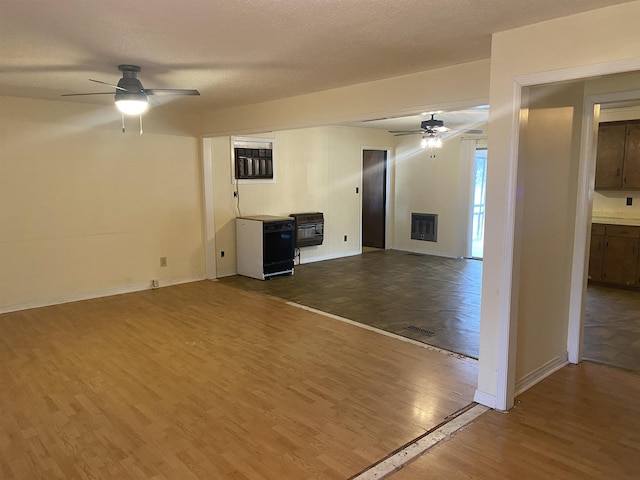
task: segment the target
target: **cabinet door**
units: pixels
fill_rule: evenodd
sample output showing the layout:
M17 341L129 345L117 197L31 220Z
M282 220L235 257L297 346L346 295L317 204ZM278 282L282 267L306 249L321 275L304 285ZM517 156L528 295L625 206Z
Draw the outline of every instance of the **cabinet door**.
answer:
M632 189L640 189L640 124L636 123L632 123L627 125L625 152L623 175L623 188Z
M604 236L600 235L592 235L591 238L590 252L588 274L588 279L596 281L601 281L602 279L603 259L604 249Z
M601 236L605 236L606 232L606 224L592 223L591 228L591 235Z
M634 238L612 237L607 237L605 242L602 280L608 283L612 283L622 285L635 285L636 281L637 254L638 240Z
M622 177L623 161L625 150L626 124L622 123L600 123L598 131L598 138L596 164L595 189L619 189L622 185Z

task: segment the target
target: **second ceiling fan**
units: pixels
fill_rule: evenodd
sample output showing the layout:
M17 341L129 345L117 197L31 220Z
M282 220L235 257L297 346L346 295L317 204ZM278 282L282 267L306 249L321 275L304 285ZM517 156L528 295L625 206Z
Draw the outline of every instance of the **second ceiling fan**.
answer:
M442 120L435 119L435 114L431 114L431 118L421 122L419 130L405 130L389 131L396 136L421 134L424 135L458 131L471 134L483 134L482 130L467 129L463 130L450 129L444 125L444 121Z
M455 131L444 126L444 121L442 120L435 119L435 114L431 114L431 118L427 120L422 121L420 125L420 130L389 131L396 136L421 134L422 138L420 143L420 147L425 149L442 148L442 139L440 134L446 132ZM483 134L482 130L463 130L464 133L475 134Z

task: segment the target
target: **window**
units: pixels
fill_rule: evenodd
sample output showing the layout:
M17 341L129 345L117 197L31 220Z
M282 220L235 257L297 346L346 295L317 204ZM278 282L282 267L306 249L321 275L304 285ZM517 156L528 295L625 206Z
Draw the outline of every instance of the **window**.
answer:
M472 258L483 258L484 240L485 199L486 195L486 175L487 149L484 147L477 147L475 152L472 200L472 216L471 239L471 254Z

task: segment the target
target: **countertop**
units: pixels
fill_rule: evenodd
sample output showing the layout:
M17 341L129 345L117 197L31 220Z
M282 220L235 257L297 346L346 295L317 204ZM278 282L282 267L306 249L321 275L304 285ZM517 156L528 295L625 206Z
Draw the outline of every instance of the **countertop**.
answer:
M277 216L269 215L256 215L252 216L248 216L238 217L240 219L252 220L257 221L267 222L290 221L295 220L291 217Z
M592 215L592 223L605 224L619 225L636 226L640 226L640 218L617 217L609 216L604 216Z

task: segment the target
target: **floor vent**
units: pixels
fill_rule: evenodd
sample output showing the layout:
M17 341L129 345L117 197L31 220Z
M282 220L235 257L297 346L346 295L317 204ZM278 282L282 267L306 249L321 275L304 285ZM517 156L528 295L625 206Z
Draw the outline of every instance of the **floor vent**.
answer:
M407 255L412 256L422 257L426 256L425 254L417 253L410 253L412 252L408 253Z
M427 336L432 337L436 335L436 332L435 332L415 326L411 325L413 326L406 327L406 331L407 330Z

